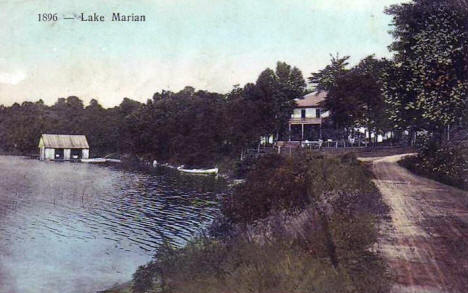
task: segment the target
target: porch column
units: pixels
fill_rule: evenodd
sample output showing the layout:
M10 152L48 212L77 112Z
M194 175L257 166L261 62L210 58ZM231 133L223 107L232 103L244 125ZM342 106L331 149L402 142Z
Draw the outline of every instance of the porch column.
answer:
M288 132L289 140L290 142L291 140L291 123L288 124L289 130L289 134Z
M70 160L71 156L71 149L64 149L64 158L62 159L66 160Z
M322 139L322 133L321 122L319 125L319 139Z
M301 132L302 136L301 137L301 141L305 140L304 139L304 124L301 124Z

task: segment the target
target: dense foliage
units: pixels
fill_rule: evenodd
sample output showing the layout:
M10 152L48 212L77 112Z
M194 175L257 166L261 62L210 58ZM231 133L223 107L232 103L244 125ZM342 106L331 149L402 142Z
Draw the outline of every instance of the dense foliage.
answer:
M457 144L453 143L445 143L440 145L432 139L422 145L418 155L414 157L406 157L400 164L417 174L425 176L444 183L468 190L468 144L464 143Z
M112 153L131 154L164 161L176 161L183 164L200 166L211 165L226 156L238 155L249 146L256 146L261 136L277 136L287 128L287 122L295 105L295 99L303 96L305 86L305 82L299 69L282 62L278 62L275 70L267 69L260 74L256 83L249 83L243 88L235 87L228 95L198 90L189 86L178 92L162 91L157 93L144 104L125 98L119 106L108 109L103 108L94 98L86 107L78 97L61 98L52 106L45 105L41 100L35 103L29 102L0 107L0 151L11 153L36 153L39 138L42 133L61 134L85 134L88 138L92 155L104 155Z
M118 151L120 147L120 137L125 136L121 127L125 114L123 109L129 101L127 98L120 106L110 109L105 109L95 100L91 100L90 104L85 107L79 98L72 96L67 98L60 98L53 106L47 106L40 100L34 103L30 102L25 102L20 105L16 103L9 107L0 106L0 151L12 153L35 153L37 149L39 138L42 133L72 134L82 134L87 135L89 141L92 142L92 151L96 154L110 153Z
M433 132L445 132L448 126L456 126L460 124L461 113L466 106L466 99L468 91L468 10L457 1L417 0L413 2L391 6L386 12L393 17L393 35L395 40L390 47L395 53L394 64L387 74L384 89L388 104L390 117L398 126L413 129L423 129Z
M329 65L311 75L308 80L319 90L325 90L329 92L324 105L330 111L335 128L347 133L358 127L365 127L372 132L379 133L394 131L398 135L405 131L409 132L410 143L414 145L416 132L422 130L439 134L432 137L450 139L450 133L463 126L464 113L466 113L468 90L468 12L466 1L456 1L417 0L392 6L385 11L392 16L392 34L395 40L389 47L395 54L392 60L376 59L372 56L366 57L356 66L348 68L348 56L341 58L333 56Z
M418 156L405 159L402 164L417 173L462 188L466 188L467 162L466 128L468 124L467 108L468 98L468 7L466 1L452 1L416 0L411 2L392 6L386 12L393 17L393 35L395 40L389 48L396 53L393 62L385 71L383 81L383 91L386 98L387 112L394 128L409 131L412 144L415 144L416 133L423 134L424 139L419 142L420 147Z
M262 72L258 78L254 87L250 87L245 93L249 99L253 99L258 106L260 116L264 122L258 126L263 126L263 136L274 135L275 138L278 138L281 132L285 131L286 127L296 103L293 99L302 98L306 84L301 72L297 67L293 68L285 63L279 62L278 63L275 71L268 69Z
M352 157L345 156L341 160L337 158L328 158L321 155L307 155L288 158L276 155L268 155L258 161L248 175L246 183L239 186L235 191L232 197L226 199L223 209L226 216L235 223L249 223L267 217L270 213L286 210L293 212L299 211L325 194L336 192L352 193L359 191L372 194L377 192L373 184L369 181L370 173L365 169ZM341 178L348 178L342 181Z
M363 59L356 65L351 68L347 68L349 56L341 58L332 56L330 63L325 68L314 73L309 77L309 81L316 86L317 90L327 90L328 94L322 106L326 109L330 111L330 119L335 129L345 134L345 137L354 133L357 128L364 127L370 132L374 133L381 134L392 129L392 126L388 118L384 96L382 90L383 86L384 74L389 66L391 66L391 61L384 59L377 59L372 55Z
M357 127L366 127L370 132L379 133L391 129L385 111L385 105L384 98L382 94L382 78L383 72L388 65L389 61L385 60L378 60L372 56L368 56L357 65L345 73L336 78L336 85L330 89L326 100L324 106L331 111L331 117L336 127L351 130Z
M377 222L387 211L367 170L353 156L327 157L298 154L290 158L273 155L264 157L259 160L248 175L245 183L237 187L233 195L226 198L223 204L224 221L232 225L223 225L222 229L229 227L228 236L200 237L181 248L175 248L166 243L158 252L153 261L139 269L134 276L134 292L317 292L388 292L389 282L385 265L381 258L370 250L377 238Z

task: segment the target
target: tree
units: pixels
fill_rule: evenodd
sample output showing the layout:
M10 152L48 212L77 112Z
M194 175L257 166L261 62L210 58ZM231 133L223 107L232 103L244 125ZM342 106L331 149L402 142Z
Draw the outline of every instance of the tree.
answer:
M131 153L134 148L134 141L135 143L137 133L135 133L136 129L136 125L135 121L139 118L134 115L141 106L142 104L138 102L128 98L124 98L120 105L118 106L116 110L118 118L118 130L120 139L119 142L119 150L124 153Z
M275 71L269 68L263 71L259 76L255 84L255 87L246 89L246 93L251 99L255 101L260 110L259 114L261 118L261 125L263 128L263 135L266 136L274 135L277 140L281 132L284 132L292 112L296 105L295 99L302 98L306 86L305 81L300 70L283 62L278 62Z
M376 134L383 131L391 129L390 121L387 114L385 100L383 93L383 81L387 68L393 63L386 59L376 59L374 55L370 55L362 60L351 71L357 74L361 77L363 83L361 86L362 90L361 94L357 93L358 102L360 102L362 115L358 123L358 125L367 127L369 134L369 138L372 131Z
M311 73L311 75L308 79L310 83L314 86L317 91L329 91L337 85L337 79L343 75L348 71L347 67L350 56L339 57L339 53L335 56L330 54L331 60L331 64L327 65L324 69L320 70L317 72Z
M193 87L186 87L178 92L162 91L153 95L153 99L148 100L146 104L142 104L137 110L128 115L126 123L132 148L132 152L140 155L150 156L154 159L176 163L182 163L188 166L212 166L220 156L225 153L227 144L227 120L225 114L226 100L223 95L200 90L196 91Z
M386 118L384 99L382 93L382 83L381 79L385 68L390 65L388 60L379 60L372 56L368 56L357 65L350 70L339 75L334 82L334 86L330 88L324 103L324 107L329 110L331 119L336 128L341 129L348 133L357 127L367 127L369 134L369 139L371 132L377 133L381 130L388 128L387 117Z
M449 1L417 0L413 2L390 6L386 13L393 16L393 35L395 40L389 48L395 52L395 65L388 69L384 91L390 110L390 117L397 127L422 128L435 133L441 133L450 126L460 123L460 118L466 106L465 100L468 93L468 11L463 1Z
M92 155L104 156L110 153L114 153L119 151L119 143L118 145L119 138L117 124L117 116L112 110L103 108L96 99L91 99L89 105L84 109L81 127L81 133L87 136Z
M415 89L411 87L406 87L402 86L412 79L412 73L409 67L399 64L393 62L386 67L383 77L383 91L386 107L386 114L394 130L401 132L408 130L410 134L409 136L410 144L414 144L414 135L418 129L424 129L424 121L422 117L421 109L417 108L415 104L417 93Z
M49 116L50 120L47 130L51 133L62 134L81 134L81 126L83 122L83 115L84 105L82 100L75 96L71 96L66 98L59 98L55 104L50 108L50 112Z
M360 108L358 97L360 94L362 83L362 78L357 73L353 72L338 77L336 80L336 85L331 88L330 89L324 103L325 108L330 111L330 117L335 128L342 129L347 132L353 128L362 115Z
M27 153L37 148L37 144L40 136L46 126L46 122L44 118L45 110L43 103L39 102L35 103L29 102L23 102L21 105L15 104L6 111L5 123L6 137L6 143L5 148L10 151L18 151L22 153Z
M245 149L251 146L255 147L258 143L259 137L265 134L265 130L261 116L261 110L258 106L255 100L251 98L254 94L255 88L255 84L249 83L242 88L235 88L226 96L227 102L225 112L225 117L229 123L226 123L228 140L233 152L236 154L243 154Z
M274 110L277 124L275 126L276 138L278 138L280 133L284 133L289 120L293 111L296 106L295 100L303 97L306 85L306 84L301 71L297 68L289 65L283 62L277 62L276 75L278 78L278 91L276 95Z

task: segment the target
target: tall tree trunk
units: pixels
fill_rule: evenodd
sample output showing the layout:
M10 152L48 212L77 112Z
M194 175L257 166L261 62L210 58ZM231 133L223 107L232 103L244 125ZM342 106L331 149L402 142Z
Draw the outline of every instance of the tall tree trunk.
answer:
M412 127L410 127L410 129L408 131L408 142L409 146L413 147L413 133L414 131Z

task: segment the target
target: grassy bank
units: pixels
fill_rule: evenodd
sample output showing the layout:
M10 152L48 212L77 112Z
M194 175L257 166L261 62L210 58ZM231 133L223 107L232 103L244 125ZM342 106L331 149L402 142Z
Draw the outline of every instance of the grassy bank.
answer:
M371 173L351 155L329 157L318 154L298 154L290 158L273 155L263 157L256 162L248 174L245 183L236 187L231 196L227 196L222 203L223 216L214 223L209 234L193 240L184 247L176 248L167 243L161 247L151 262L139 268L133 278L133 292L204 292L269 292L387 292L390 283L385 264L378 254L372 250L378 235L377 225L381 218L387 214L387 209L380 199L380 195L371 181Z

